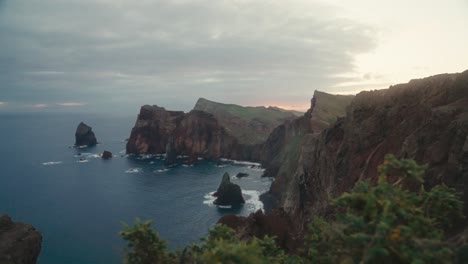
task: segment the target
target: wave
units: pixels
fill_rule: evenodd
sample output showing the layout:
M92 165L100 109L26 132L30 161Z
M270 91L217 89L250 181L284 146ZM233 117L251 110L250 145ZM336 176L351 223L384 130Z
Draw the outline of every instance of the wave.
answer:
M135 159L143 160L150 159L151 159L156 156L152 154L142 154L140 155Z
M76 162L81 163L86 163L90 161L86 159L82 159L84 160L79 160Z
M261 167L261 165L260 163L245 161L234 160L230 159L222 158L219 160L223 162L228 162L239 165L254 166Z
M141 168L131 168L126 171L124 172L129 173L140 173L141 172Z
M242 193L250 197L246 200L246 202L244 206L247 206L248 210L254 212L258 211L259 210L263 210L264 208L263 202L260 199L261 192L260 191L252 190L242 190Z
M211 207L215 207L214 201L215 201L217 197L215 197L212 195L216 192L211 192L209 193L204 195L204 199L203 204L205 204Z
M153 171L157 173L161 173L169 171L171 169L165 168L164 169L160 169Z
M86 159L94 158L98 158L102 157L98 154L92 153L88 153L84 152L86 153L81 153L74 156L74 157L78 157Z
M42 163L42 165L47 166L57 165L62 163L62 161L49 161L51 162L46 162Z

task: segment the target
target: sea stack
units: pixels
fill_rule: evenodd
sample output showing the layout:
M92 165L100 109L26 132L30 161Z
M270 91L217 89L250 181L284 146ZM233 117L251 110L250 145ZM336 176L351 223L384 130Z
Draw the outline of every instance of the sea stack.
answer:
M0 216L0 263L36 263L41 250L42 236L34 227L28 224L13 222L11 218L7 215Z
M244 204L246 202L243 198L241 189L239 185L234 184L230 182L230 175L226 172L223 176L221 183L216 193L214 194L217 198L214 202L215 205L221 206L225 206L238 207Z
M75 146L93 146L97 144L97 140L93 131L91 127L82 122L78 125L78 126L76 130L75 137Z
M113 156L113 154L109 151L105 150L101 155L102 159L111 159Z

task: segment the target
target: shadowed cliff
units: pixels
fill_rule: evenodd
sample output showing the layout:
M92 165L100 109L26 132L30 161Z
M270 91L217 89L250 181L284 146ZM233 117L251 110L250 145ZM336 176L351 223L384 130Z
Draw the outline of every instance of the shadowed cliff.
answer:
M328 204L335 197L351 189L358 180L365 179L376 180L378 165L383 162L385 154L391 153L400 158L414 159L419 163L428 165L425 184L428 189L437 184L444 183L462 193L465 204L465 216L468 211L468 71L458 74L444 74L411 81L409 83L392 86L388 89L364 92L358 94L347 109L346 117L338 119L336 123L318 135L307 129L304 123L292 127L295 135L301 135L298 141L286 145L290 149L282 158L276 177L267 196L278 209L274 209L267 217L277 218L280 210L284 222L288 231L288 239L298 241L303 233L305 224L315 215L325 216L332 213ZM257 215L253 214L246 219L234 220L224 216L219 222L229 223L240 232L255 230L262 234L274 234L272 225L258 226ZM315 109L311 109L305 116L314 114ZM267 224L276 220L261 220ZM256 223L253 227L247 223ZM284 145L278 147L285 149Z

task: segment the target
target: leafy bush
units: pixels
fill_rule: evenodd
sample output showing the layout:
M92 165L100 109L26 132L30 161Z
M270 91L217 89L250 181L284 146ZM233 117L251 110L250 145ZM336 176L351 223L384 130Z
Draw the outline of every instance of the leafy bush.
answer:
M125 264L143 264L166 263L175 263L175 256L166 250L166 242L160 239L158 235L151 226L152 222L150 221L142 222L138 218L133 226L129 226L124 223L124 230L119 233L124 240L128 241L127 248L127 254L125 258Z
M358 182L351 192L343 194L333 202L335 209L339 212L333 222L318 218L313 221L310 226L310 233L307 238L308 259L317 263L449 263L453 262L454 253L451 247L444 242L444 228L448 227L458 218L462 217L462 203L454 190L444 185L437 186L428 191L424 190L423 183L424 166L420 166L411 160L398 160L393 156L389 155L379 169L378 183L374 187L369 180ZM420 191L412 192L406 188L417 186Z

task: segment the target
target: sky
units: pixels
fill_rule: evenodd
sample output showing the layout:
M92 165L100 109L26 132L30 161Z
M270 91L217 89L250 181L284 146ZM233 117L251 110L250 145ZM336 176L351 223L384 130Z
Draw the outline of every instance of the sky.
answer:
M175 0L0 0L0 111L78 111L136 113L142 104L155 104L174 110L190 111L199 96L221 102L245 105L273 105L296 110L306 110L315 89L338 94L355 94L362 90L381 89L393 84L442 73L460 72L468 69L468 0L396 0L390 1L360 0Z

